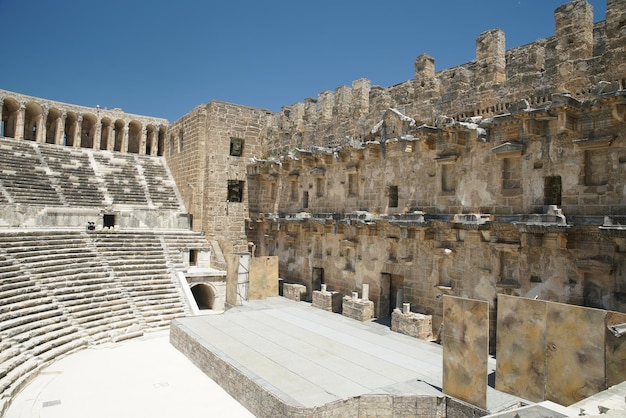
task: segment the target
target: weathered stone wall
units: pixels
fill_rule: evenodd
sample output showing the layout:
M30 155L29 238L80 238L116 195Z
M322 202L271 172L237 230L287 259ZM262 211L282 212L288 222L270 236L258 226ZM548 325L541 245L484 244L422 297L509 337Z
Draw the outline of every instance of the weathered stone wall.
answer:
M377 129L377 142L359 143L339 148L296 152L279 159L266 159L248 168L260 188L252 198L256 202L251 205L264 213L326 212L331 213L366 211L376 214L392 214L412 212L418 209L427 213L485 213L505 215L543 212L545 205L556 204L568 215L600 216L626 213L621 197L626 173L626 147L622 133L626 111L625 90L619 90L617 85L600 84L592 87L596 93L593 99L581 102L566 95L552 95L549 101L535 108L522 101L510 113L490 119L474 118L471 123L442 122L439 127L416 127L412 119L396 111L387 110L373 129Z
M623 82L625 70L623 64L625 38L624 31L620 30L626 5L623 0L607 0L606 21L593 24L593 7L584 0L576 0L555 9L555 36L506 51L505 33L497 29L480 34L476 42L476 59L470 63L436 72L434 68L435 59L424 54L417 57L415 64L415 78L388 88L370 85L368 80L362 79L354 81L351 86L341 86L334 90L321 92L318 96L284 108L274 118L268 133L270 155L277 155L299 148L309 148L313 146L332 146L345 143L347 137L356 140L368 138L370 128L387 108L396 108L419 122L432 125L438 116L445 115L458 119L471 116L490 117L507 112L511 105L521 99L526 99L532 104L543 101L552 94L566 91L578 98L588 97L590 86L602 81Z
M200 106L171 125L168 137L168 151L166 155L170 168L189 211L194 217L194 228L205 232L209 238L217 240L220 244L224 253L248 251L247 241L245 233L245 220L248 215L248 196L246 184L246 165L252 157L264 154L263 139L268 111L221 102L214 101ZM229 181L241 182L241 199L233 199L229 194ZM232 141L239 141L239 152L233 152Z
M185 116L170 125L166 139L164 152L169 167L188 212L194 216L192 229L196 231L202 230L202 217L204 201L204 186L203 167L205 163L206 141L206 133L203 129L206 125L206 112L203 106L198 106Z

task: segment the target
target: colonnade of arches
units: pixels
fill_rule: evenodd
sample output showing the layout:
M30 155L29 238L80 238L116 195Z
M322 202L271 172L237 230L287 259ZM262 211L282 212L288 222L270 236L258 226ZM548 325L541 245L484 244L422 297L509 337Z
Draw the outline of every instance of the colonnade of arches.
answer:
M166 125L156 124L145 124L137 120L126 121L125 119L110 117L106 111L102 111L103 115L99 115L101 109L97 108L95 113L83 113L68 111L55 107L48 107L33 101L21 102L12 98L0 98L0 136L52 144L112 151L117 151L157 156L163 156L163 148L166 132Z

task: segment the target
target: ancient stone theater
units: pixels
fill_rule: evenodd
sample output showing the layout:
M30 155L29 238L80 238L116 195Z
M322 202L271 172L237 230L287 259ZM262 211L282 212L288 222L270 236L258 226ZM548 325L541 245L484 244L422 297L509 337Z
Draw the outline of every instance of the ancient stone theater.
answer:
M105 342L120 341L170 326L172 343L199 365L215 362L204 371L258 416L468 416L496 413L488 391L519 397L516 406L549 400L568 407L626 380L626 147L626 0L607 0L605 20L594 23L592 6L583 0L575 0L556 8L554 36L508 50L504 33L497 28L478 35L474 61L452 68L435 70L435 58L422 53L414 61L414 78L389 87L376 86L363 78L273 112L219 101L199 105L177 121L128 114L119 109L88 108L1 90L0 163L0 411L43 366L68 353ZM224 311L222 318L256 300L272 300L280 295L294 304L307 304L342 323L383 323L402 336L439 348L442 358L439 395L424 394L403 405L390 389L374 401L361 393L315 405L287 401L247 374L239 374L213 351L201 358L192 320L205 310ZM487 385L488 359L496 358L495 384Z

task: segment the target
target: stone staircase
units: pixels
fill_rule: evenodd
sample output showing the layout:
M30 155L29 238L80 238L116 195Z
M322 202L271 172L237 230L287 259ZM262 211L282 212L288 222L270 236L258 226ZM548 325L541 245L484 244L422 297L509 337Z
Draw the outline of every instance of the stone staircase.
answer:
M189 313L170 254L181 253L181 249L208 248L208 243L200 233L150 230L125 232L116 231L48 230L14 230L0 230L0 404L7 401L41 368L50 362L76 350L92 345L140 336L145 332L168 327L171 320Z

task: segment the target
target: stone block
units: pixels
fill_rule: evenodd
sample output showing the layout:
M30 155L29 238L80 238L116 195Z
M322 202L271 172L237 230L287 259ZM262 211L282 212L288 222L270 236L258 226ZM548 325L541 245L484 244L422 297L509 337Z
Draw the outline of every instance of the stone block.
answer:
M348 296L344 296L342 304L342 314L347 317L361 321L366 321L374 318L374 304L372 301L355 298Z
M432 329L432 315L426 315L412 312L404 313L399 310L401 309L395 309L392 313L392 331L400 333L424 340L430 341L434 340Z
M330 312L337 313L342 313L342 295L340 292L328 291L314 291L312 297L312 304L314 307L322 309Z
M297 301L305 300L307 292L306 286L298 284L286 283L283 286L283 296L288 299L292 300Z

